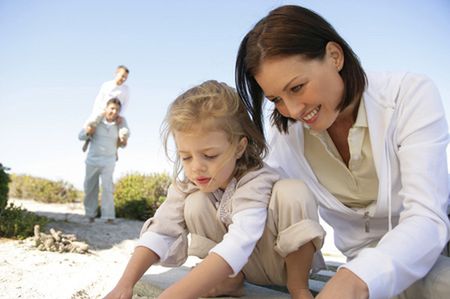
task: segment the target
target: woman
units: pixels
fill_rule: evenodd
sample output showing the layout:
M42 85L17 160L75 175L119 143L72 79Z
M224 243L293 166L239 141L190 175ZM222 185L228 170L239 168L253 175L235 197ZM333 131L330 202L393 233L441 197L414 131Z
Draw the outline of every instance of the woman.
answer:
M269 164L278 167L287 177L300 179L310 188L320 206L321 217L335 229L335 244L349 259L325 286L317 298L390 298L397 295L401 298L450 298L450 259L439 255L449 239L449 222L446 212L449 193L446 154L448 139L448 128L439 94L435 86L425 77L408 73L397 74L387 73L366 75L353 51L326 20L310 10L297 6L283 6L272 11L256 25L243 39L238 54L236 68L236 84L241 97L258 128L263 131L262 109L264 97L274 104Z

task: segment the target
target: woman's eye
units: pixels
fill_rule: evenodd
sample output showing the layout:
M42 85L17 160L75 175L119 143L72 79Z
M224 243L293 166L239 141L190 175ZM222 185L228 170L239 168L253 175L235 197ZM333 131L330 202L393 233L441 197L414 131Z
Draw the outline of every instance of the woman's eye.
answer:
M303 86L303 84L298 84L300 85L293 86L291 89L292 92L297 92L301 90Z
M275 97L271 98L268 98L269 101L275 104L279 103L281 100L281 98L279 97Z

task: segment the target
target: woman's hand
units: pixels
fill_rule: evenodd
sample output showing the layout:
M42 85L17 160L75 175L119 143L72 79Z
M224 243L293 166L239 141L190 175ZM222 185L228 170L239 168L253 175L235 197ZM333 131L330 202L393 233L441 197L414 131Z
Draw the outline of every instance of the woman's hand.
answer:
M365 282L363 281L356 275L351 271L345 268L340 268L337 272L325 285L321 292L316 296L316 299L367 299L369 296L368 288Z

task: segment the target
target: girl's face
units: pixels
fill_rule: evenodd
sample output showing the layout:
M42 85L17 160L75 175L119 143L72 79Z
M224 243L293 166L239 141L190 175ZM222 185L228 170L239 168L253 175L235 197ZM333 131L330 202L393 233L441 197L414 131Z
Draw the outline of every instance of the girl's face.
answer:
M326 54L322 60L309 60L300 55L296 55L283 57L268 58L261 63L259 71L255 76L257 82L263 91L268 100L274 103L277 110L282 115L305 123L310 126L313 130L320 132L328 129L335 121L339 113L336 109L343 97L344 88L344 84L339 72L343 65L343 54L340 46L331 42L326 45Z
M199 187L202 192L212 192L220 188L224 190L233 177L237 159L239 159L245 150L247 140L242 138L237 148L233 148L227 137L226 132L218 130L214 131L196 130L196 127L192 131L196 133L175 131L174 135L175 141L185 174L190 181Z

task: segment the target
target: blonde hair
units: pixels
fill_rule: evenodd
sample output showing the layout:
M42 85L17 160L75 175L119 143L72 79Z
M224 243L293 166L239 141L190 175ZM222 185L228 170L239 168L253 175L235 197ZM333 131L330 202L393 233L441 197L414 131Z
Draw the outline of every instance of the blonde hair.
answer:
M164 148L166 155L174 164L173 173L173 183L182 184L188 182L184 179L180 181L179 176L182 171L182 166L178 152L173 159L169 154L168 145L169 139L174 136L174 132L190 132L193 130L208 130L212 131L217 130L223 131L227 136L228 140L231 144L231 150L236 149L240 140L244 137L248 140L247 146L241 157L237 160L234 174L236 178L240 178L250 170L261 168L263 164L263 158L268 150L263 136L259 131L251 120L235 89L224 83L211 80L203 83L188 90L176 98L169 107L161 130Z

